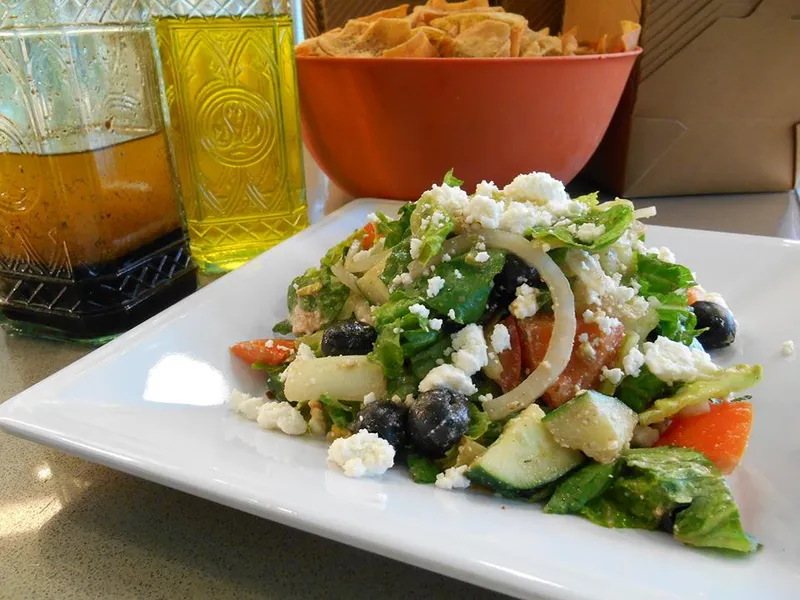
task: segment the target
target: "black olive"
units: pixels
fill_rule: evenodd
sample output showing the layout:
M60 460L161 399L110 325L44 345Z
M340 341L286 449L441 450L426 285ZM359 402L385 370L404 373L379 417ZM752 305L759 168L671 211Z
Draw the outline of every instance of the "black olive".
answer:
M467 432L470 420L468 404L468 397L458 392L447 389L438 389L421 393L410 407L408 414L408 430L411 441L414 447L421 452L432 457L438 457L443 455Z
M353 426L355 431L364 430L374 433L388 442L396 449L403 447L407 440L407 432L406 419L407 411L406 407L388 400L373 402L364 406L358 413Z
M507 309L516 296L516 288L523 284L538 288L545 287L536 269L527 265L521 258L514 254L507 254L503 269L494 279L493 286L487 304L487 309L483 314L489 316L494 315L497 311Z
M690 506L690 504L681 504L671 511L663 515L663 516L659 524L659 529L668 533L673 534L676 519L678 514Z
M365 355L372 351L375 342L377 338L377 332L373 327L355 320L346 320L334 323L324 331L321 344L321 349L324 356L359 355Z
M691 306L697 318L697 329L708 329L698 336L698 340L706 350L711 350L723 348L729 346L734 342L736 334L736 325L733 314L725 307L717 303L705 301L697 301Z

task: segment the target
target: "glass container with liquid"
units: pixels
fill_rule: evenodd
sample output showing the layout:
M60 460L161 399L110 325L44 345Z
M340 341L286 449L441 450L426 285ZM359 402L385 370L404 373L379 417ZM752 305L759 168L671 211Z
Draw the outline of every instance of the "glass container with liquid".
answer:
M129 328L197 289L196 269L191 259L180 213L180 204L162 108L162 95L148 0L8 0L0 5L0 321L12 330L59 338L101 341Z
M302 149L298 111L293 28L289 0L154 0L153 8L175 150L192 252L201 270L226 273L307 226Z

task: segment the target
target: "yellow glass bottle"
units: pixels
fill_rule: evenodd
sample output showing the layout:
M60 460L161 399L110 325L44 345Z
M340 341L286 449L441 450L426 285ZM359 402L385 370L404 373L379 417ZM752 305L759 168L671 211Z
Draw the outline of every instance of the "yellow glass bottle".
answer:
M163 0L155 3L154 16L171 123L172 136L192 252L199 267L207 273L230 271L308 225L297 96L292 23L287 2L257 1L220 3L226 7L208 15L196 7L212 3Z

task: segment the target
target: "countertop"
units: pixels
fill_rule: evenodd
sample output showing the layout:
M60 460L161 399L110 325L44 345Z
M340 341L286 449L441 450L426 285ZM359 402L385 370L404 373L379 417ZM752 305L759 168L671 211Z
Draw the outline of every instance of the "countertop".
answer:
M258 518L0 433L0 599L100 599L263 598L271 600L349 599L500 599L504 596ZM649 223L800 239L800 203L795 192L716 197L656 199L637 202L638 206L656 205L659 214ZM0 401L4 401L89 352L83 347L8 336L0 331Z

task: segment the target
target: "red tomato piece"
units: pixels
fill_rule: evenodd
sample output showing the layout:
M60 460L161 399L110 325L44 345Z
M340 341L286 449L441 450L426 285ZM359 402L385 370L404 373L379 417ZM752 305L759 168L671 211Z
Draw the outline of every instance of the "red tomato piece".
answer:
M375 242L377 236L377 232L374 223L370 222L364 228L364 237L362 238L361 247L363 250L367 250L371 249Z
M752 404L748 402L732 402L728 403L711 404L709 412L690 417L674 419L658 440L656 446L671 446L694 449L702 453L725 474L733 472L741 460L748 445L753 420Z
M511 347L505 350L497 356L502 366L502 374L497 382L504 394L508 392L520 383L522 362L521 339L517 321L513 316L509 316L500 322L508 329Z
M296 346L294 340L271 339L261 339L249 341L241 342L234 345L230 349L232 354L249 365L256 363L262 363L268 365L277 365L281 364L287 360L295 350Z
M570 360L566 368L554 383L543 395L544 402L551 408L556 408L574 397L577 389L591 389L599 383L602 367L609 367L616 362L617 356L624 337L624 327L620 323L605 335L596 323L586 323L578 316L576 334ZM518 321L522 344L522 365L529 372L533 372L544 358L551 338L554 321L553 315L539 315ZM581 348L580 336L586 334L594 352L587 355Z

